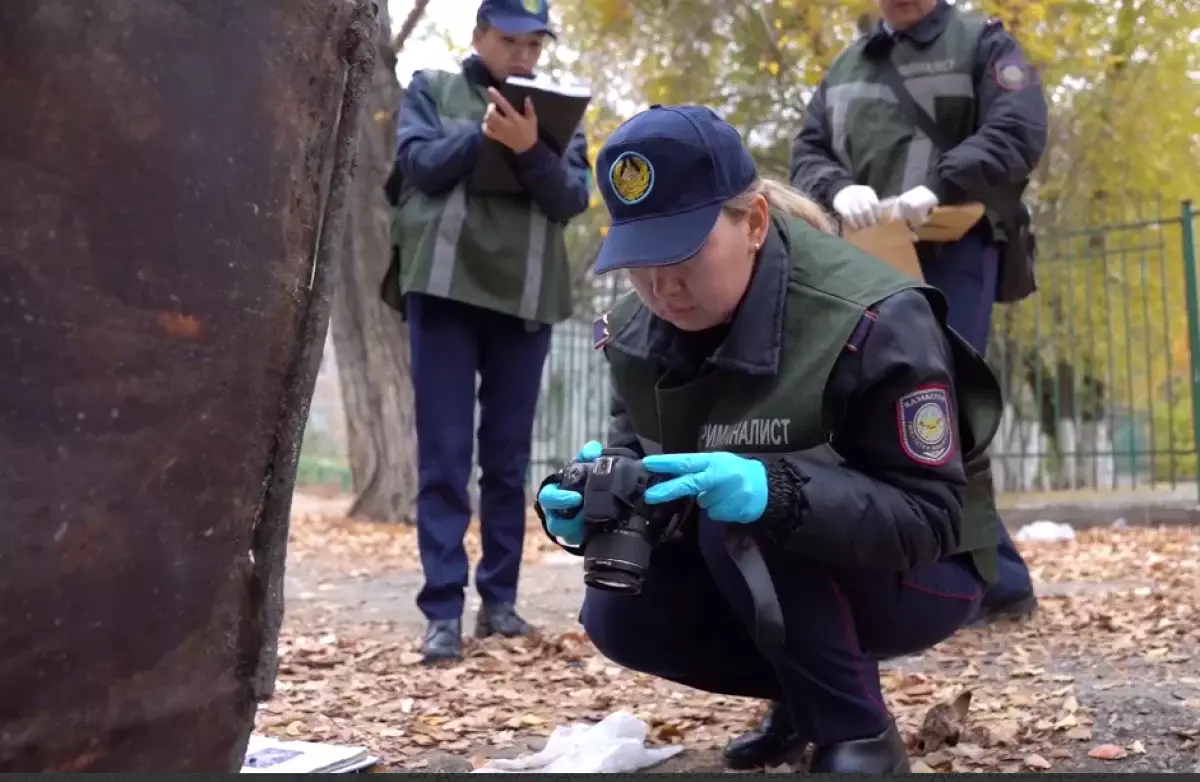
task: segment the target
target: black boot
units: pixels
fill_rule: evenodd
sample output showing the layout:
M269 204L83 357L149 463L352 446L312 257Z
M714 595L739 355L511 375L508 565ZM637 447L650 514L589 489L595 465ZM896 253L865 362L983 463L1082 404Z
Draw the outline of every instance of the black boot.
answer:
M505 604L484 604L477 614L475 636L483 639L496 633L505 637L515 637L527 635L532 631L532 627L517 614L513 606Z
M899 774L910 774L911 770L903 740L893 723L881 735L871 738L847 741L815 748L809 773Z
M432 620L428 626L427 632L421 648L424 664L430 664L443 661L454 661L461 660L463 656L460 619Z
M769 711L756 728L733 739L724 749L723 754L726 767L733 770L746 770L783 764L799 756L808 745L795 734L791 717L785 705L780 702L773 702Z
M978 616L968 624L972 627L980 627L1004 620L1015 621L1023 620L1033 615L1038 607L1038 601L1036 596L1032 591L1017 598L1001 603L985 604L981 606Z

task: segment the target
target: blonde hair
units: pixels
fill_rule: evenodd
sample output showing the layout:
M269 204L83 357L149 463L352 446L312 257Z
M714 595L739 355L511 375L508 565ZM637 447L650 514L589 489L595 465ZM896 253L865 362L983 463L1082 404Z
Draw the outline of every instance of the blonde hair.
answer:
M821 232L833 235L837 233L834 221L821 206L796 189L772 179L760 177L755 180L750 187L737 196L725 202L723 209L730 217L737 218L745 217L751 209L757 197L761 195L765 197L770 207L788 216L799 218Z

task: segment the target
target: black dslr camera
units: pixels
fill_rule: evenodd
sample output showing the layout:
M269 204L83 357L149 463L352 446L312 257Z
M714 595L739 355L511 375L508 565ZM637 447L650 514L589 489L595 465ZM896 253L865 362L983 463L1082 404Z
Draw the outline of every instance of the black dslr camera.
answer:
M574 518L578 513L583 515L583 536L579 547L563 546L568 552L584 556L584 581L589 586L609 591L636 594L640 592L652 549L660 543L678 533L692 513L694 500L690 498L659 504L646 504L642 498L648 488L673 476L652 473L644 469L637 454L625 448L608 448L593 462L572 461L559 473L549 476L542 484L558 483L560 488L580 492L583 497L582 506L568 511L555 511L565 518ZM546 520L539 506L538 512L547 535Z

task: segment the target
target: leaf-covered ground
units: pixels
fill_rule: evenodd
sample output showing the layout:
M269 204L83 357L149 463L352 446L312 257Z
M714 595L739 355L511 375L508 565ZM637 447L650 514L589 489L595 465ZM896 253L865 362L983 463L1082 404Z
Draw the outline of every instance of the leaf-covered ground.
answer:
M709 695L622 670L598 656L572 618L581 590L577 561L565 560L532 529L527 545L522 610L544 628L531 640L469 642L467 659L460 665L431 669L419 665L415 647L422 623L411 602L420 579L412 530L355 523L330 515L337 507L298 503L289 556L288 608L276 696L259 710L259 729L275 735L369 745L392 769L458 771L525 750L561 723L599 719L621 708L641 716L650 726L654 743L680 743L687 749L660 770L716 771L720 747L734 734L756 723L762 705L752 701ZM1041 612L1029 622L964 631L927 654L890 663L885 675L889 702L909 742L918 771L1200 771L1200 532L1178 529L1090 529L1073 542L1022 545L1042 590ZM472 530L469 546L474 558L478 540Z

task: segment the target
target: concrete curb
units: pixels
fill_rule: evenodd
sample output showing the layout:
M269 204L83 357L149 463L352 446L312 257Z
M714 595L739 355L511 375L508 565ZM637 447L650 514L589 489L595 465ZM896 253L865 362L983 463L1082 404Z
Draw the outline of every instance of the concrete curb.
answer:
M1110 526L1119 519L1124 519L1125 524L1132 527L1171 526L1187 526L1200 524L1200 505L1190 502L1114 502L1098 500L1092 502L1006 503L999 505L999 512L1006 526L1013 532L1022 526L1040 520L1047 520L1067 524L1077 529L1085 529Z

